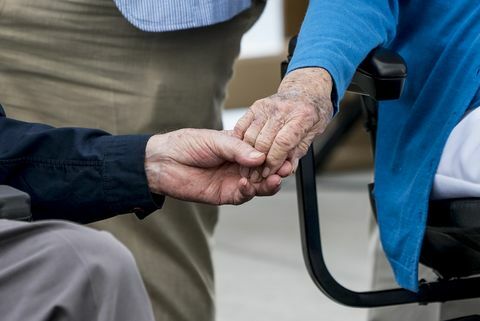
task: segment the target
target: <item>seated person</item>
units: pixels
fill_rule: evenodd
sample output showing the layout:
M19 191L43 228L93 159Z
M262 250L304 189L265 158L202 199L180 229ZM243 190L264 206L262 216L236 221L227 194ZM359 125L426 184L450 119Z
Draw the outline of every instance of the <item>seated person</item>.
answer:
M477 165L480 158L480 108L475 108L469 110L459 124L457 124L450 134L443 150L441 158L435 175L431 197L433 199L442 199L459 198L480 197L480 166Z
M96 320L135 321L154 320L150 303L133 258L128 250L109 234L63 221L46 219L59 219L85 223L133 211L141 218L160 208L166 195L180 199L213 204L240 204L257 195L272 195L280 189L281 177L275 173L259 183L253 183L240 175L239 166L252 167L262 165L266 156L229 133L211 130L187 129L154 136L147 135L113 136L99 130L76 128L54 128L44 125L23 122L7 118L0 105L0 184L14 187L30 194L33 220L47 220L29 223L0 219L0 312L3 320ZM284 172L292 171L288 161L283 168Z
M419 258L425 229L430 197L480 197L480 179L478 163L479 147L478 118L480 100L480 7L476 1L461 0L457 1L428 0L418 1L377 0L317 0L310 3L288 71L276 94L256 102L236 125L236 134L260 151L267 153L265 165L249 173L253 181L276 171L287 158L296 166L315 136L322 133L335 111L358 66L371 50L379 46L386 47L398 52L405 60L408 67L408 75L402 97L396 101L382 102L379 107L375 171L375 196L382 244L398 283L403 287L412 291L418 291ZM428 308L402 307L393 313L392 308L385 308L377 315L371 315L371 320L436 320L445 318L442 305L429 305ZM390 286L375 264L374 283ZM457 303L455 310L469 309ZM454 182L455 187L450 184L440 187L445 181ZM478 301L471 305L479 309ZM389 268L386 273L392 275Z

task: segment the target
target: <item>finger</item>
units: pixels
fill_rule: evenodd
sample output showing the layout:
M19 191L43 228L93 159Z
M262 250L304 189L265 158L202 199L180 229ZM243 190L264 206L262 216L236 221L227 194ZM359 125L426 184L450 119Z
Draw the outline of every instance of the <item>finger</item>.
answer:
M265 154L258 151L248 144L237 138L230 136L228 136L220 132L214 132L213 131L214 135L210 141L213 144L212 149L218 157L224 160L237 163L242 166L249 167L255 167L260 165L264 162L265 158Z
M249 178L250 174L250 169L248 167L240 166L240 176L245 178Z
M279 169L276 174L282 177L286 177L292 174L294 170L294 167L291 161L290 160L286 160Z
M257 183L261 182L263 178L262 177L261 173L263 168L258 167L260 168L251 169L249 179L252 183Z
M275 194L280 190L281 186L282 178L278 175L274 174L266 178L266 179L259 183L253 184L256 190L256 195L259 196L270 196Z
M265 124L258 134L256 138L254 146L258 151L268 154L269 151L278 133L281 129L285 123L281 119L277 118L269 118Z
M293 160L292 158L292 163L293 167L292 168L292 172L291 172L292 174L295 173L298 167L299 163L299 158L294 158Z
M309 133L295 149L289 158L292 164L292 167L291 174L295 173L297 169L299 164L299 160L304 156L305 156L308 151L308 149L313 141L315 135L310 133Z
M255 196L256 192L256 190L254 186L245 178L241 178L238 183L238 188L234 193L233 200L233 204L238 205L250 200L251 199Z
M305 126L308 124L304 124L297 120L298 121L292 121L286 124L278 133L268 153L265 166L268 167L270 173L274 173L278 171L278 170L288 157L289 152L293 150L302 142L305 137L307 133L307 128L310 128L310 126Z
M293 154L293 151L292 151L288 153L287 158L285 161L277 171L275 174L279 175L282 177L286 177L292 174L293 172L293 166L291 161L290 160ZM270 172L270 168L267 166L265 164L262 173L262 177L264 178L268 177L271 173Z
M256 115L254 113L250 108L237 122L234 128L235 137L236 136L240 138L242 140L246 131L254 120Z
M261 131L267 121L268 120L264 117L259 117L254 120L250 125L244 134L243 139L244 141L252 146L255 146L255 144L257 137Z
M234 130L230 130L222 129L224 130L220 130L220 132L228 136L236 137L239 138L236 134Z

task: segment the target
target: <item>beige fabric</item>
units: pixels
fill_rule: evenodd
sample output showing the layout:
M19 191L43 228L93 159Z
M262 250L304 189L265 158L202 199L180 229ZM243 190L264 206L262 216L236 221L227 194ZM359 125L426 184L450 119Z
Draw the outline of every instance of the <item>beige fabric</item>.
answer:
M264 8L260 3L228 22L194 30L164 33L146 33L134 28L118 12L112 0L0 0L0 99L10 117L60 126L77 126L102 128L112 133L152 133L184 127L221 128L220 112L225 95L225 86L232 73L232 65L238 53L241 37ZM163 209L140 222L130 214L96 224L96 227L109 230L133 252L152 300L157 320L198 321L214 319L214 293L213 272L209 244L217 219L217 208L167 199Z

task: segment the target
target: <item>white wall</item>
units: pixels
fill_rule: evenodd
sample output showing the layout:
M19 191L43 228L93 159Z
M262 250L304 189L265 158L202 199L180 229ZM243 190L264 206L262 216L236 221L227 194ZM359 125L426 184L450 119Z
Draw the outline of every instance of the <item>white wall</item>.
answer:
M279 55L282 53L284 47L283 12L283 0L269 0L263 13L259 20L256 23L244 36L242 40L241 47L240 59L245 59Z

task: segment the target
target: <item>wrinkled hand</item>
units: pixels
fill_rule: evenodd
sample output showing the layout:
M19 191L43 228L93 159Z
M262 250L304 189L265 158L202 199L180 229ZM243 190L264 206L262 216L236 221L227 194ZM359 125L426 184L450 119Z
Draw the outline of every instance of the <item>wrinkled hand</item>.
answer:
M299 159L305 155L315 136L323 132L333 113L333 107L331 99L332 87L332 79L328 72L321 68L305 68L295 70L288 74L281 83L277 93L269 97L256 101L244 116L239 120L234 129L235 135L241 138L256 149L266 154L266 163L263 168L259 168L249 174L254 182L273 173L277 173L284 177L294 172L297 168ZM249 171L242 170L243 175Z
M154 193L166 195L179 199L212 204L240 204L249 200L257 195L262 196L273 195L280 189L281 177L277 175L272 175L258 183L253 183L240 175L240 166L251 167L260 166L265 160L265 155L257 151L249 145L235 137L231 133L200 129L184 129L173 132L152 136L147 143L145 159L145 168L150 190Z

